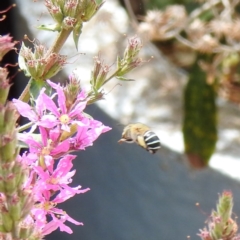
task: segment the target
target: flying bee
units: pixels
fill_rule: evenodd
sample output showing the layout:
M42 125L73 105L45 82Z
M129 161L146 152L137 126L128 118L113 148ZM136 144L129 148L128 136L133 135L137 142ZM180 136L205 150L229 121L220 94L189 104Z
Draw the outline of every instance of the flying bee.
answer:
M161 147L161 145L159 137L152 131L151 131L149 127L141 123L137 123L133 124L130 124L125 127L122 134L122 138L117 142L121 143L122 142L131 143L135 142L136 143L140 146L145 149L149 152L153 154Z

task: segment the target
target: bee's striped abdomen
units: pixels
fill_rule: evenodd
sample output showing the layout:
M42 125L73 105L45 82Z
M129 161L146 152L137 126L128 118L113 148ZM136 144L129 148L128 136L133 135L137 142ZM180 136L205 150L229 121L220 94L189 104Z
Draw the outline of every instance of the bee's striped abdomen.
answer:
M147 150L151 153L155 153L161 146L160 140L157 135L153 132L151 131L147 131L144 135L144 139L147 146Z

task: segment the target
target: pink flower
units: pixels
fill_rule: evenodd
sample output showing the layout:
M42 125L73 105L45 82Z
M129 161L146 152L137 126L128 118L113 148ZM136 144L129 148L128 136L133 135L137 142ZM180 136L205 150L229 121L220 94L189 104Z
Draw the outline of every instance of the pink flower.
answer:
M96 120L87 118L82 120L84 122L84 126L78 126L78 130L77 133L75 137L71 138L71 144L70 149L73 150L84 150L85 148L86 147L91 146L95 140L99 137L101 133L104 133L110 130L111 130L111 128L103 125L102 123Z
M58 120L57 120L60 125L62 130L70 132L70 130L69 126L73 121L76 122L82 115L82 113L85 108L87 103L86 98L84 100L83 97L87 95L83 92L80 93L78 98L79 100L80 97L81 101L77 102L68 111L66 104L66 98L62 87L58 84L55 84L49 80L47 81L50 86L56 90L58 98L57 100L58 104L58 108L56 105L51 98L50 98L46 95L44 96L46 104L48 110L52 112ZM77 125L82 125L81 121L77 121Z
M61 214L60 216L56 217L53 215L52 216L53 219L43 227L42 235L47 235L54 231L55 230L59 227L60 229L60 231L64 231L70 234L74 233L73 232L71 229L71 228L64 224L66 220L76 225L83 225L83 223L77 221L72 218L64 212L59 213Z
M55 230L56 230L59 226L61 231L65 231L69 233L72 233L72 231L69 227L64 224L65 220L73 223L77 225L82 225L84 224L73 219L64 211L60 209L54 207L54 203L52 202L47 202L47 201L37 205L32 211L32 216L35 222L35 224L36 228L42 230L42 234L45 235L49 234ZM51 222L47 221L47 216L52 218Z
M31 131L32 132L35 130L36 126L40 126L48 128L53 128L56 124L56 118L54 115L46 113L46 107L47 109L46 103L44 97L47 94L43 93L45 92L45 88L43 88L40 92L40 93L35 103L35 108L32 107L28 104L17 99L12 100L18 111L20 115L29 119L34 125Z
M51 191L49 190L57 191L66 188L68 188L68 184L72 182L72 176L75 174L76 170L70 171L73 165L72 161L77 157L73 155L66 155L58 161L57 167L53 170L50 168L44 170L41 166L36 166L35 165L34 170L38 175L39 177L36 188L37 188L37 192L40 193L44 191ZM75 191L76 194L79 191Z
M0 61L1 61L4 55L8 52L13 49L13 48L16 43L17 42L12 42L12 37L8 36L10 35L6 35L4 36L0 36Z
M69 143L68 139L65 140L61 142L60 143L58 137L59 139L60 132L55 128L52 130L47 131L44 127L39 127L40 135L40 139L35 139L32 135L27 133L23 134L22 134L17 138L22 141L28 144L30 153L34 153L38 156L43 156L45 159L49 157L54 158L56 158L67 153L69 149Z

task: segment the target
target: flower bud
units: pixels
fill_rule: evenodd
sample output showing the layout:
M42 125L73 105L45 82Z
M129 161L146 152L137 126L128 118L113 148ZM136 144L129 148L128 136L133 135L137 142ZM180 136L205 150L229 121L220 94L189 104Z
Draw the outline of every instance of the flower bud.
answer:
M94 65L91 78L90 82L92 86L95 86L96 85L96 81L101 69L102 64L101 61L97 55L95 58L94 56Z
M142 45L139 39L135 37L131 38L130 37L127 48L125 49L123 58L121 60L118 56L117 61L117 69L118 69L117 73L117 77L120 77L127 73L138 66L143 62L142 59L138 58L137 56L142 47ZM121 81L121 78L120 79Z
M5 238L1 235L4 235L4 233L8 233L7 232L3 225L1 223L0 226L0 239L4 239Z
M50 0L45 0L45 4L49 12L52 17L57 23L61 24L64 17L64 16L61 10L62 8L60 0L58 4L59 5L54 5L52 1ZM64 2L65 1L62 1L62 6Z
M79 93L81 90L80 84L80 80L78 79L77 78L75 74L71 74L69 77L69 81L65 87L64 89L64 93L66 97L66 105L67 109L70 109L71 107L75 102Z
M6 175L5 182L5 191L4 193L9 196L10 196L17 190L16 187L16 179L14 174L10 173L7 177Z
M78 2L76 0L73 0L69 1L65 1L64 8L63 7L64 13L65 16L74 17L72 18L76 17L76 13L79 7Z
M217 205L217 211L212 211L211 217L208 223L208 231L205 227L202 231L200 228L200 233L198 234L201 238L203 240L224 239L235 239L236 234L238 229L238 227L235 221L231 218L233 203L232 197L232 193L227 191L224 191L222 195L219 197L219 201Z
M39 239L37 238L30 238L30 237L34 231L34 229L33 225L27 224L29 225L24 224L26 225L20 227L19 232L19 238L22 239Z
M77 22L77 19L72 17L66 16L68 17L65 17L62 23L62 27L65 29L70 29L74 27Z
M2 220L2 224L6 232L10 232L12 230L13 226L13 220L12 220L10 215L7 209L5 208L7 207L3 207L1 208Z
M8 95L11 85L9 82L8 76L8 72L6 68L1 68L0 66L0 104L4 104L6 102Z
M21 164L21 163L15 161L14 164L14 166L11 172L15 175L16 187L17 189L21 189L22 185L25 181L27 177L27 171Z
M11 132L15 131L15 127L17 119L19 115L17 112L16 108L12 102L8 102L6 105L5 110L5 119L4 117L5 123L5 133L13 133Z
M23 190L20 197L21 201L22 210L21 212L21 216L23 219L28 215L34 204L34 199L32 193L32 191L30 190L24 189L26 190Z
M13 49L13 48L16 43L17 42L12 42L12 37L8 36L10 35L6 35L4 36L0 36L0 61L2 61L3 56L8 52Z
M0 154L0 161L9 162L9 161L13 161L16 156L16 152L18 152L16 148L17 144L17 140L14 132L13 134L9 135L5 134L2 138L1 141L2 139L1 145L2 143Z
M9 203L8 201L9 211L9 213L11 216L14 222L15 221L19 221L21 217L21 212L22 210L20 198L18 196L14 195L11 199Z
M0 103L0 134L4 133L4 129L6 128L4 128L6 123L5 120L5 109L4 104ZM2 141L0 141L0 148L2 145Z
M83 2L82 0L83 12L81 18L83 22L89 21L95 14L103 4L104 2L99 3L101 4L97 4L95 0L84 0Z
M0 192L4 192L5 190L4 185L4 181L1 173L0 175Z
M19 55L19 67L24 71L26 76L30 76L34 79L37 80L41 80L43 81L54 76L57 72L61 70L63 65L67 63L66 62L67 57L56 53L51 53L48 57L47 54L47 49L42 45L35 43L34 46L35 49L34 52L23 44L22 42L22 44Z
M134 60L134 59L139 53L142 47L142 45L140 39L136 38L137 37L133 37L129 39L127 48L125 49L124 54L124 60L128 63Z

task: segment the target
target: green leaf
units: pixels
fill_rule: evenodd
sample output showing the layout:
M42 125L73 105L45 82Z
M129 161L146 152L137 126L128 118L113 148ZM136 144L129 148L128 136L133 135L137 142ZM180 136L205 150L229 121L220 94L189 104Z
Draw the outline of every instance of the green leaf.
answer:
M131 79L120 76L115 77L119 80L124 81L136 81L133 79Z
M45 81L32 79L30 83L30 94L31 96L34 100L37 99L42 88L44 87L48 89L49 89L49 88Z
M61 29L61 25L57 24L51 24L47 25L41 25L37 27L37 29L51 31L58 31L58 33Z
M197 62L192 66L190 77L184 92L184 108L183 131L185 152L189 157L190 160L195 160L199 158L201 167L207 166L210 159L215 149L217 138L217 116L216 95L215 88L214 84L208 84L206 81L206 73L202 71Z
M97 0L95 1L98 5L101 4L102 4L106 1L101 0Z
M119 56L117 56L117 68L118 70L121 69L121 60Z
M19 148L29 148L27 144L22 141L19 140L17 145L18 145Z
M31 76L27 68L25 60L21 53L21 51L23 51L22 49L26 48L24 44L24 42L22 42L22 47L21 45L20 53L18 57L18 63L21 70L23 70L25 75L29 77L30 76Z
M79 38L81 34L82 30L81 32L82 28L82 22L78 22L74 28L73 31L73 38L77 51L78 49L78 44Z

